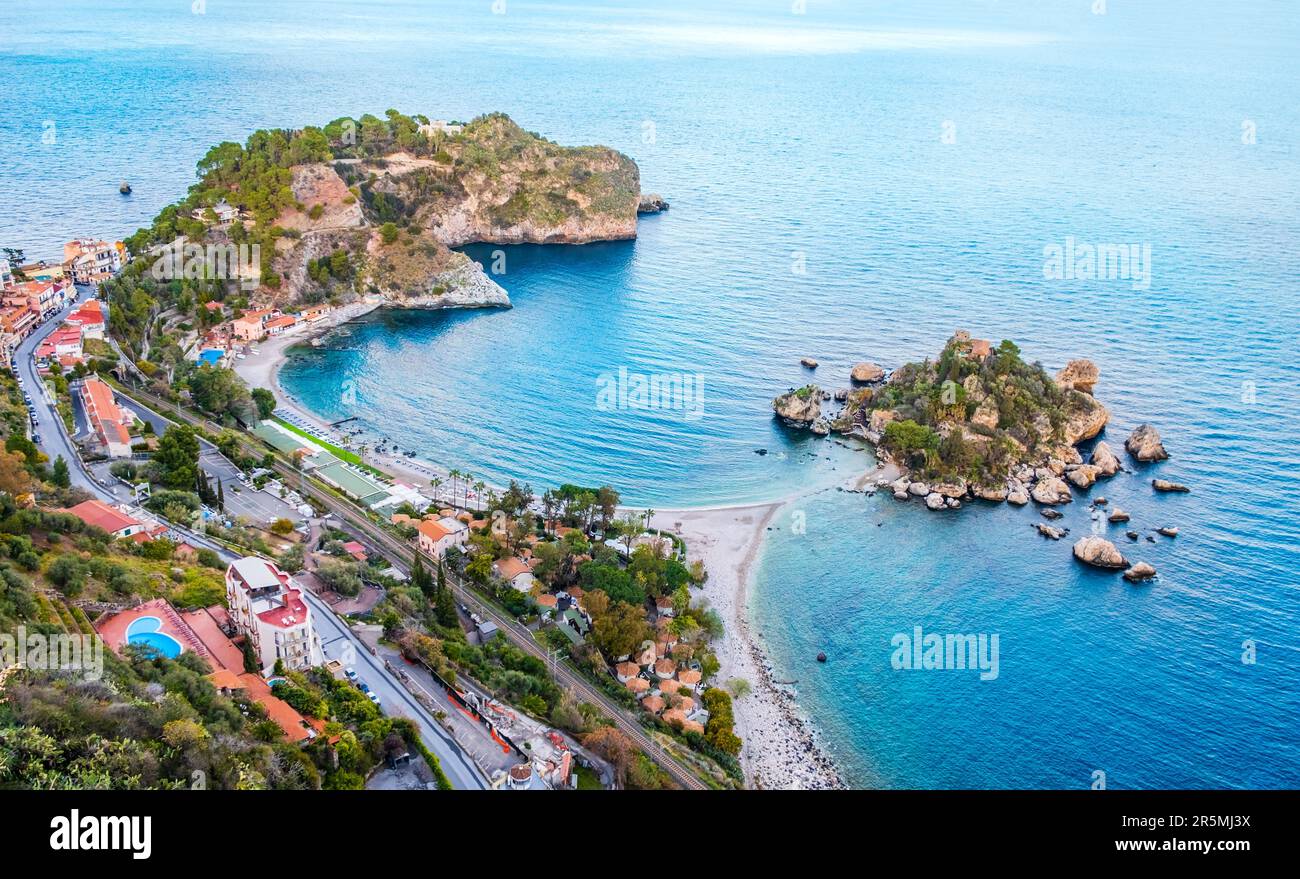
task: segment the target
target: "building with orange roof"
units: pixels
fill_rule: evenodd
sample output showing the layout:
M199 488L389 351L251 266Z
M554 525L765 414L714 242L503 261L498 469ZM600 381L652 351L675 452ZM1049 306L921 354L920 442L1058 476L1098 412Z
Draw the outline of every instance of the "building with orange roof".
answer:
M146 530L145 524L121 511L101 501L91 499L78 504L64 511L73 515L82 520L87 525L100 528L116 538L128 538Z
M99 301L91 299L85 302L69 315L63 322L68 325L80 327L83 339L103 339L106 321L103 309Z
M692 669L681 669L677 675L678 682L684 686L695 688L700 684L702 676L700 671Z
M294 316L290 315L282 315L266 320L263 326L269 336L274 336L280 335L295 326L298 322Z
M641 701L641 706L647 711L653 714L657 714L664 709L664 701L660 696L654 695L647 695Z
M267 337L267 333L263 325L263 317L257 313L250 313L236 319L231 324L233 337L241 341L250 342L259 341Z
M535 581L534 576L528 564L522 560L515 557L510 557L494 562L494 568L498 576L507 582L518 591L527 593L531 591Z
M654 674L661 679L668 679L673 678L676 672L676 663L671 659L667 658L663 658L656 661L654 665Z
M673 679L664 679L659 681L659 689L661 693L670 695L677 693L681 686L677 680Z
M132 454L131 441L127 425L132 421L117 405L111 387L97 377L88 377L81 384L81 400L97 443L108 457L128 457Z
M67 242L64 246L64 268L77 284L96 284L112 278L122 267L125 255L125 246L120 242L112 243L102 240L84 238Z
M615 673L617 678L620 683L624 683L640 674L640 667L635 663L629 661L618 663L615 667Z
M557 608L558 604L558 598L553 594L548 594L537 595L533 600L540 609L547 610L553 610Z
M446 551L453 546L463 546L468 537L468 529L454 529L446 519L436 520L424 519L416 525L418 545L421 551L435 558L441 558Z
M627 689L636 694L648 692L650 688L650 683L643 678L636 677L627 681L625 685Z

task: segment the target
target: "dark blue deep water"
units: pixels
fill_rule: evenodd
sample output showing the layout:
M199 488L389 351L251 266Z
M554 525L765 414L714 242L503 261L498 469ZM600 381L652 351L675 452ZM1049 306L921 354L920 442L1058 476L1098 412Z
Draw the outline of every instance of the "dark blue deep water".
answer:
M612 482L633 502L663 507L801 496L777 517L757 573L752 612L782 678L797 680L801 700L853 784L910 787L1086 787L1099 769L1113 788L1300 785L1300 574L1299 334L1300 220L1300 25L1290 2L1108 4L1107 15L1091 15L1088 2L814 3L799 17L784 3L543 4L509 0L505 16L484 3L208 2L203 16L176 2L44 4L17 0L0 39L5 112L0 119L0 241L52 256L71 233L123 236L184 190L206 146L266 126L290 126L391 107L451 119L499 109L559 143L604 143L629 153L672 210L643 220L638 241L570 248L504 247L511 311L472 313L375 313L293 359L281 375L288 390L325 415L357 415L368 429L487 480ZM799 357L819 358L818 380L837 387L858 358L890 366L935 352L955 327L1018 344L1052 370L1081 355L1099 363L1113 447L1141 420L1159 426L1173 459L1094 488L1131 512L1137 529L1176 523L1180 537L1125 549L1160 569L1156 583L1138 588L1073 565L1068 542L1048 543L1030 532L1035 510L974 505L948 516L828 488L869 462L867 454L788 433L770 420L769 398L806 378ZM999 634L1000 676L991 682L964 671L894 671L889 638L920 624L926 631ZM1150 245L1151 281L1044 279L1044 248L1064 241ZM700 390L685 409L602 408L597 383L619 373L690 377ZM1191 483L1192 495L1154 496L1153 474ZM1091 524L1079 502L1063 522L1079 535ZM792 533L792 512L805 513L807 533ZM1244 641L1255 643L1257 662L1241 662ZM490 264L494 247L470 252Z

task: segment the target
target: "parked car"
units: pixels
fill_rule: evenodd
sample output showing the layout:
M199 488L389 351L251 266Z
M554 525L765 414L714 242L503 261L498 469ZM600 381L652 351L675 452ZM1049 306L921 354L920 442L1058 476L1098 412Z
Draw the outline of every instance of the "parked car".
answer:
M33 434L32 439L33 444L41 445L42 440L39 434Z
M357 679L356 683L360 690L364 693L370 693L370 688L363 680Z
M345 669L345 675L349 680L353 681L357 681L357 674L354 668L348 667L350 668Z
M375 692L370 692L366 694L372 702L377 706L381 704L381 699Z

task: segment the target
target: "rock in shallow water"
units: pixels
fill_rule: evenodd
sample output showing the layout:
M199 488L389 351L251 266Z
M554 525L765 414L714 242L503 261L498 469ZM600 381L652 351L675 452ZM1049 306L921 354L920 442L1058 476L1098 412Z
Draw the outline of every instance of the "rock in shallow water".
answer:
M1156 569L1148 563L1144 562L1138 562L1126 570L1122 575L1124 579L1131 581L1138 581L1150 579L1156 576Z
M1091 566L1107 569L1116 570L1128 567L1128 563L1112 542L1103 538L1092 536L1081 538L1074 544L1072 552L1076 559Z
M1144 423L1135 428L1126 441L1125 446L1129 453L1140 461L1147 462L1168 459L1168 454L1164 447L1159 433L1154 426Z

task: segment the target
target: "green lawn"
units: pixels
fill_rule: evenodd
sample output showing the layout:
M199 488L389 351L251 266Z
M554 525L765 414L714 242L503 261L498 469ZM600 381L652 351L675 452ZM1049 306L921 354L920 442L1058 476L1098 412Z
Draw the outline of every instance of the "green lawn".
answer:
M603 790L598 773L593 769L579 765L576 765L575 770L578 780L577 790Z
M354 453L332 444L315 435L308 432L288 422L277 417L272 419L278 424L290 431L307 439L330 452L340 459L351 464L364 466L359 456Z

